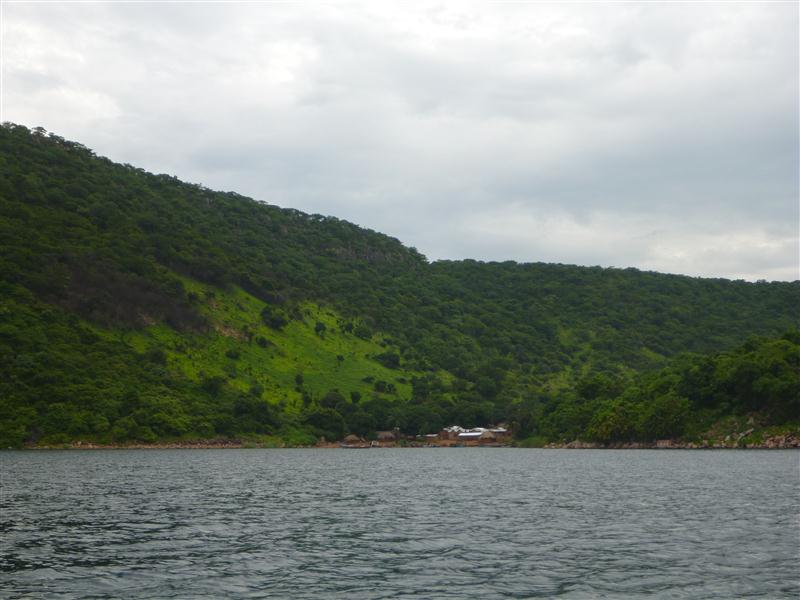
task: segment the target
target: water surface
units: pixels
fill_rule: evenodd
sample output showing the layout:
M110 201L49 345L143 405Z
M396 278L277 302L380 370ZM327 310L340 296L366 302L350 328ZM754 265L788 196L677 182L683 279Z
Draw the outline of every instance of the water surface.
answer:
M0 452L0 596L14 598L429 598L600 598L604 597L715 598L795 598L799 597L798 451L580 451L465 448L461 449L277 450L140 450Z

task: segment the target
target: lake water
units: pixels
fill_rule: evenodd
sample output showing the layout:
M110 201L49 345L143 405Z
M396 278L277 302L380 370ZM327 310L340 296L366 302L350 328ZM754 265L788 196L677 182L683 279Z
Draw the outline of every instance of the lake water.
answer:
M800 544L798 479L800 451L592 451L588 450L459 449L279 450L140 450L0 452L0 596L35 598L448 598L797 598L800 594Z

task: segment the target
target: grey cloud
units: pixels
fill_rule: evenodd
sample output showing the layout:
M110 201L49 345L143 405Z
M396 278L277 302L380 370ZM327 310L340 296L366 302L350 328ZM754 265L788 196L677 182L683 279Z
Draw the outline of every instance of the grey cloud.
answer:
M5 5L4 118L46 128L82 142L111 158L282 205L345 218L392 235L436 258L480 258L631 266L697 275L757 278L795 278L798 260L798 6L790 4L416 5L400 8L378 3L359 5L167 5L109 4Z

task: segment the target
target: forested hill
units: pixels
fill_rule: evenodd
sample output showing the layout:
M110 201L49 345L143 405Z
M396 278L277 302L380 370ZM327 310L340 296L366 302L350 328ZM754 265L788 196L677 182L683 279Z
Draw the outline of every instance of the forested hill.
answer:
M715 353L732 349L754 335L776 337L799 326L800 282L754 283L564 265L440 261L432 263L394 239L335 218L305 214L113 163L79 144L41 131L5 123L0 130L0 364L0 444L80 440L119 441L188 437L277 436L292 443L398 426L410 433L434 431L445 424L481 425L524 418L530 432L534 404L542 422L582 402L581 386L598 379L628 383L640 374L664 368L672 357L685 352ZM553 425L548 433L552 438L571 429ZM719 414L744 409L728 403Z

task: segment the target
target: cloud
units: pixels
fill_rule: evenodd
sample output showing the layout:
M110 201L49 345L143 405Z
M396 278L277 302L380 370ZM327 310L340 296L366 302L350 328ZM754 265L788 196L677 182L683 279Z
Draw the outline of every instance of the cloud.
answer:
M398 6L381 3L305 6L278 4L17 4L4 5L4 119L47 128L112 158L217 188L233 190L279 205L338 216L395 236L434 258L508 259L627 266L697 275L755 279L798 279L798 5L773 3L673 4L418 4Z
M584 214L580 220L565 212L531 212L523 207L511 205L469 215L454 224L460 238L472 240L490 259L499 260L510 254L536 254L545 262L575 263L583 259L585 264L624 268L631 265L623 259L628 256L638 256L638 268L694 275L719 272L737 272L742 279L800 279L796 263L784 262L781 257L796 255L798 249L797 238L790 229L765 230L746 222L683 223L667 215L654 228L654 221L647 216L601 212Z

